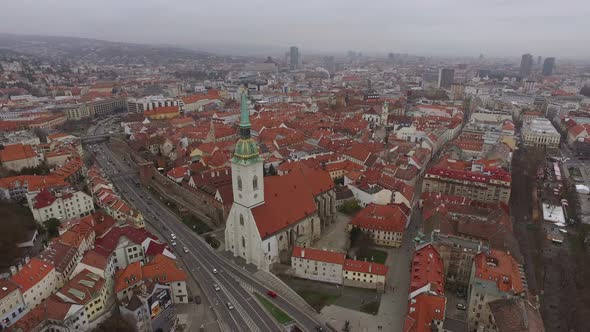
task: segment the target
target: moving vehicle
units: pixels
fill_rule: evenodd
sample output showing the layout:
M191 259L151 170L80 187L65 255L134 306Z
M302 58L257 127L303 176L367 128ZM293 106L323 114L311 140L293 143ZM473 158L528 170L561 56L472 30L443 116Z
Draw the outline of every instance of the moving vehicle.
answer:
M215 291L220 291L220 287L216 284L214 284L213 287Z
M170 234L171 238L171 239L175 240L176 239L176 235L173 233Z
M178 244L174 241L172 241L171 244L172 246L176 246Z
M267 293L267 295L273 298L276 298L277 297L277 293L271 290L268 290Z
M196 304L200 304L201 302L201 298L200 296L196 296L195 295L194 300Z
M459 302L456 306L457 309L462 310L466 310L466 306L464 304L460 303Z
M216 268L213 268L212 271L213 274L217 274L218 272Z
M230 310L233 310L234 308L234 306L230 303L232 302L228 302L227 304L227 308Z
M186 253L190 252L189 251L187 247L183 247L183 251Z

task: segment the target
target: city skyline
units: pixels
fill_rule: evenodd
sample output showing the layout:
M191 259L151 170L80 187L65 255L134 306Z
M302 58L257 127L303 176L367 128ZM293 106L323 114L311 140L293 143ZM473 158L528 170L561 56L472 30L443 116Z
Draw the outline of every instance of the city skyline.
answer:
M346 1L335 2L331 0L295 6L270 6L263 2L209 3L204 7L183 0L173 4L152 0L139 3L135 1L82 4L68 0L52 4L29 1L10 1L4 4L5 12L17 13L0 21L0 32L39 35L67 36L149 44L168 44L218 52L258 55L271 53L295 45L309 53L343 52L353 50L369 54L393 52L423 55L458 56L477 56L481 54L492 56L516 56L525 53L563 58L579 58L590 55L590 47L580 41L590 25L584 19L590 8L586 2L574 0L577 10L573 13L565 6L558 7L547 1L520 1L516 3L504 1L494 1L474 6L463 0L425 1L418 3L374 2L369 9L365 3ZM130 17L141 18L131 25ZM160 21L168 24L151 24Z

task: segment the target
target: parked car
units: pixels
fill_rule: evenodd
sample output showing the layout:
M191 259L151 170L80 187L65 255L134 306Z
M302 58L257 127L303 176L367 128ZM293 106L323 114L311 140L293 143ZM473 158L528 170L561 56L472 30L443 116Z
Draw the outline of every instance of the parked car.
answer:
M218 272L216 268L213 268L212 271L213 274L217 274Z
M183 247L183 251L186 253L190 252L189 251L187 247Z
M194 302L197 304L201 304L201 297L199 296L195 296L194 298Z
M172 246L176 246L178 244L174 241L172 241L171 244Z
M460 303L459 302L456 306L457 309L462 310L466 310L466 306L464 304Z
M176 235L173 233L170 234L170 235L173 240L176 239Z
M271 290L267 290L267 295L273 298L276 298L277 297L277 293Z
M232 302L228 302L227 304L227 308L230 310L233 310L234 308L234 306L230 303Z
M213 287L215 291L220 291L220 287L216 284L214 284Z

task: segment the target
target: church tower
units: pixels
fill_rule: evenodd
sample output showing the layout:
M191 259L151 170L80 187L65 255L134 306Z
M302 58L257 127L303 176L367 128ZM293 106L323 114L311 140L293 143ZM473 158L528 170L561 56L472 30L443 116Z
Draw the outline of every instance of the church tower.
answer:
M231 161L233 194L235 203L246 208L251 208L264 203L263 161L259 154L258 148L255 142L251 137L249 115L246 94L242 94L241 99L240 124L239 123L240 138L237 143L233 157Z
M382 106L381 119L381 124L384 126L388 125L387 124L389 112L389 103L386 101L385 101Z

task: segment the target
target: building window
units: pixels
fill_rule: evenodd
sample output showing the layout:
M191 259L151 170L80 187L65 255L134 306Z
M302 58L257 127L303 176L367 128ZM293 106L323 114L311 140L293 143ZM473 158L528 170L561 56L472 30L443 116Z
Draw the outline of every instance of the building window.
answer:
M243 226L244 226L244 219L242 214L240 214L240 225Z
M257 190L258 188L258 179L256 175L255 174L252 181L253 183L253 190Z
M237 177L237 182L238 190L241 191L242 191L242 181L240 176Z
M245 243L245 239L242 235L242 245L244 248L246 244Z

